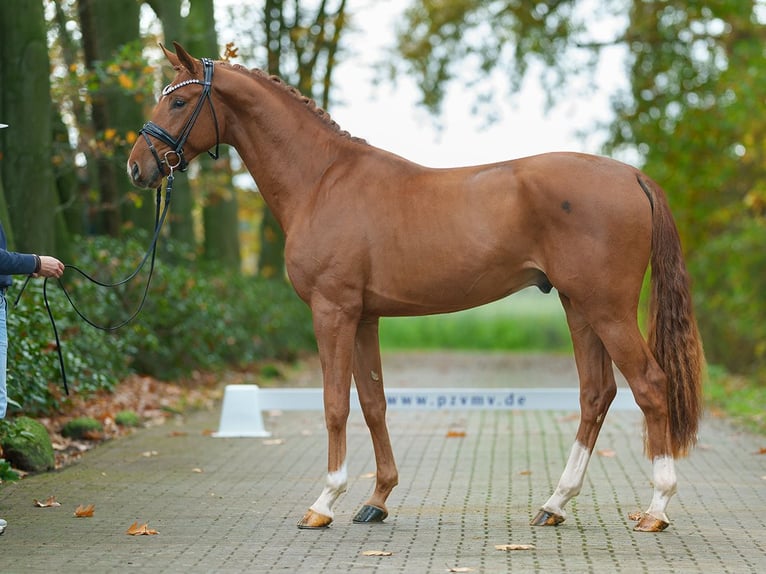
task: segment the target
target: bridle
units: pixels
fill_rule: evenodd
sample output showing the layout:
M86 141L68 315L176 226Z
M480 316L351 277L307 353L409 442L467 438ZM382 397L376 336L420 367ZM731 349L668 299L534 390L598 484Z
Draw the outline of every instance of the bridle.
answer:
M182 87L192 84L201 84L203 88L193 112L187 120L177 138L173 137L168 131L151 121L147 121L139 132L144 138L157 163L160 174L164 173L164 166L168 167L171 177L174 170L185 171L188 165L184 155L183 148L207 99L213 118L216 135L215 152L207 151L213 159L219 158L219 131L217 119L211 96L214 62L208 58L202 58L204 70L204 80L193 78L174 85L170 84L163 89L161 95L165 96ZM151 142L151 136L172 148L160 157L159 153ZM175 161L171 163L173 156Z

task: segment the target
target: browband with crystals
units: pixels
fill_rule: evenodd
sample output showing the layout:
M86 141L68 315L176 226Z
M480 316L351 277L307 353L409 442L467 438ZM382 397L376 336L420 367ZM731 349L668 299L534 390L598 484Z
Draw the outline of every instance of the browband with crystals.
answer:
M164 87L161 93L162 97L168 95L174 91L178 89L187 85L194 84L206 85L206 83L198 79L190 79L179 83L175 85L170 84Z

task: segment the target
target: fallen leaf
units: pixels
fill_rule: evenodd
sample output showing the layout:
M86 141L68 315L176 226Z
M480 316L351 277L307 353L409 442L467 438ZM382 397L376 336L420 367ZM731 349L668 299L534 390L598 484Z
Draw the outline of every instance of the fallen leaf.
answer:
M635 511L637 512L632 512L628 514L628 519L634 521L639 521L641 520L643 516L643 512L639 511Z
M199 468L194 468L193 467L192 472L197 473L203 473L204 471L203 469Z
M495 545L495 550L508 551L513 551L528 550L535 549L535 546L531 544L502 544L500 545Z
M43 502L37 499L34 499L34 506L42 508L56 507L60 507L62 505L57 502L55 496L51 496Z
M472 572L476 570L474 568L466 567L452 567L454 568L450 568L446 571L454 573L461 573Z
M535 549L535 546L531 544L503 544L499 545L495 545L495 550L508 551L518 551Z
M213 429L205 429L200 433L204 436L212 436L217 432Z
M388 551L376 550L368 550L362 552L363 557L364 556L392 556L393 553Z
M262 444L269 446L281 445L286 441L283 439L267 439L262 441Z
M141 453L141 456L149 458L150 457L158 456L159 455L158 451L154 450L150 451L145 451Z
M521 476L527 476L532 474L532 471L530 470L523 470L519 472L520 477Z
M177 431L172 431L167 435L170 437L183 437L188 435L188 433L184 431L179 431L175 430Z
M616 452L612 449L606 448L608 449L602 449L597 451L597 454L603 457L611 458L616 456Z
M86 506L80 505L79 504L74 513L74 516L79 518L84 517L93 517L95 508L95 504L90 504Z
M461 438L466 436L466 432L464 429L454 428L453 429L449 429L446 435L447 438Z
M137 521L130 526L126 532L126 534L135 536L142 535L155 535L160 533L156 530L150 529L147 523L139 526Z
M760 455L766 455L766 447L761 447L757 452L756 450L755 454Z

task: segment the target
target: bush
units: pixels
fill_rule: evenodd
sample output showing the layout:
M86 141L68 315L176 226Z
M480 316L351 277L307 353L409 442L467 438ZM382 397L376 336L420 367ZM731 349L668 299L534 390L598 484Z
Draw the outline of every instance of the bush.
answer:
M103 430L102 424L97 420L90 417L79 417L68 421L64 424L61 430L61 435L64 437L76 439L81 439L91 437L95 434L100 434Z
M749 219L708 242L696 252L690 262L690 272L695 279L694 288L696 312L704 342L707 359L712 363L721 364L734 373L753 374L766 372L766 323L763 319L766 315L766 272L766 251L763 247L763 239L766 234L766 222L754 219Z
M4 455L8 462L12 463L16 468L32 472L39 472L51 470L55 467L55 458L51 441L46 429L41 423L27 417L20 417L7 424L3 424L3 432L0 438Z
M73 311L60 287L53 281L47 282L47 294L61 340L67 376L71 390L83 395L112 389L130 373L139 373L166 380L181 378L193 371L243 367L255 361L272 358L290 360L303 350L315 349L310 312L286 282L249 277L199 262L192 251L175 242L160 243L154 274L143 310L132 323L114 332L105 332L88 325ZM41 414L50 412L66 401L60 383L61 377L53 332L43 304L43 281L32 280L17 307L13 307L14 292L9 293L8 331L9 335L8 377L9 397L20 404L26 414ZM149 266L148 262L143 270L131 283L112 289L97 286L69 269L65 274L64 283L73 300L86 316L103 327L114 327L132 314L141 303ZM144 253L151 239L147 233L137 232L134 237L116 239L100 237L80 241L77 265L104 283L127 277L138 264L137 255Z
M118 426L127 427L139 427L141 424L141 419L138 414L133 411L122 411L115 415L115 422Z

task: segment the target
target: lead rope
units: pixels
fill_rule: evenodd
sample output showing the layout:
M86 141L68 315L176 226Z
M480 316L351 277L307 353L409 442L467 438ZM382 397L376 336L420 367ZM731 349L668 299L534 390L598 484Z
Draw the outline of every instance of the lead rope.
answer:
M107 332L114 332L130 323L142 310L146 301L148 292L154 269L156 254L156 249L159 235L169 209L174 178L172 167L167 178L164 206L160 215L160 207L162 203L162 184L156 189L156 197L155 226L153 240L142 260L131 274L123 280L113 283L101 282L74 265L66 264L64 268L74 270L86 279L102 287L113 288L123 285L135 278L151 255L150 270L140 303L136 310L126 319L116 325L107 326L98 324L84 315L77 307L60 278L57 281L70 304L79 317L94 328ZM47 289L49 278L46 277L43 283L43 294L44 302L54 333L61 374L65 393L69 395L68 385L62 347L53 313L49 303ZM28 276L16 298L15 305L17 305L26 286L31 276Z

